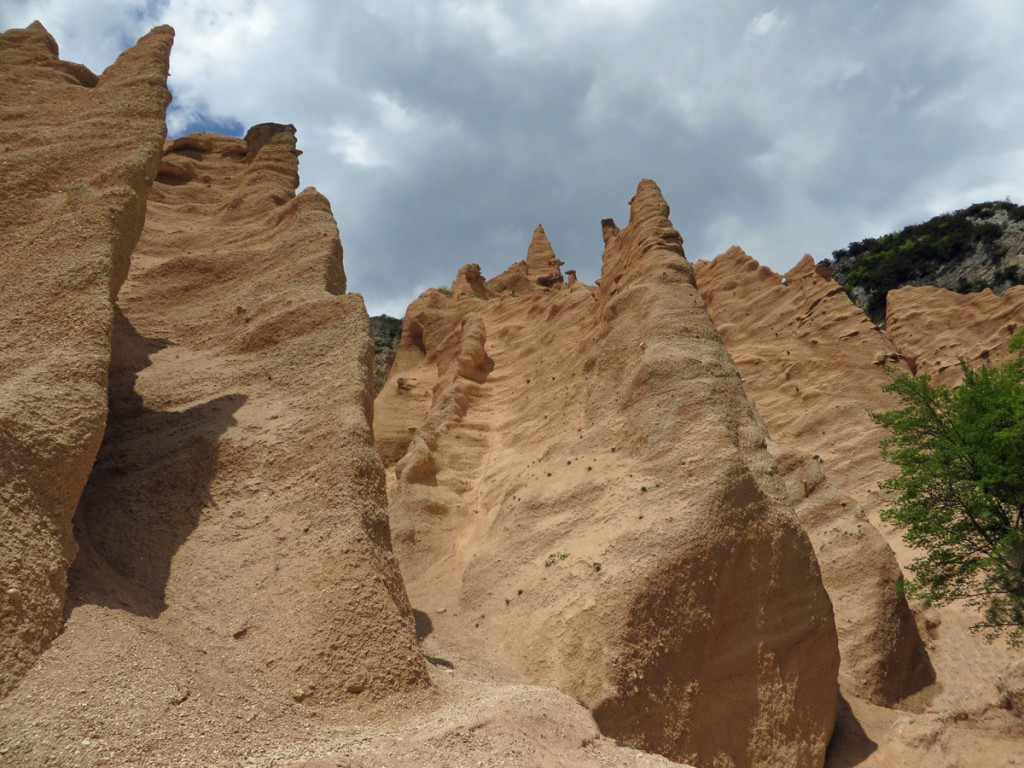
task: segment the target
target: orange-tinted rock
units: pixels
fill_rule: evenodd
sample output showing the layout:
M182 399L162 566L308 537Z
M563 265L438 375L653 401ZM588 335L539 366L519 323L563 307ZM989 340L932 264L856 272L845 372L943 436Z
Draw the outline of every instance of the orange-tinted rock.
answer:
M743 377L744 387L764 419L772 437L787 445L798 446L803 453L820 456L829 479L873 512L878 509L877 486L884 464L877 449L882 434L868 413L893 407L894 399L881 390L889 380L883 367L899 364L899 354L859 308L852 304L839 285L807 255L784 278L735 247L711 261L695 264L698 283L714 320Z
M130 255L143 225L146 197L158 166L165 132L164 112L170 97L166 84L172 29L159 26L120 57L98 78L82 65L59 60L57 43L40 24L0 34L0 228L3 233L0 302L0 526L0 694L7 693L60 629L69 565L75 553L71 519L101 441L107 413L107 374L114 300L128 270Z
M1009 338L1024 325L1024 286L1011 287L1001 298L988 289L977 293L961 294L939 288L927 286L903 288L889 292L887 299L886 334L916 374L927 374L938 382L954 385L961 381L959 360L962 356L972 367L985 363L998 364L1007 359Z
M114 325L108 428L75 518L81 553L72 570L69 616L63 633L7 701L0 717L0 741L19 746L4 756L20 765L58 764L97 722L118 724L103 736L119 743L117 764L173 762L182 748L240 763L257 742L280 738L252 726L252 718L293 728L302 714L327 708L350 720L384 697L422 689L429 684L405 590L391 550L383 467L374 452L371 426L373 345L361 296L339 292L345 283L337 228L327 201L311 187L296 195L298 155L292 126L264 125L252 129L245 140L204 134L168 143L164 165L192 165L195 177L160 176L152 188L146 225L120 298L123 314ZM90 709L80 709L77 690L95 691ZM45 713L38 712L39 690L53 692ZM25 722L51 719L60 725L26 730ZM115 696L104 697L102 680L116 681Z
M515 678L556 686L591 708L602 732L675 758L706 764L819 766L835 715L838 652L831 610L809 542L796 521L766 445L764 431L708 316L657 185L645 180L633 200L630 225L608 240L599 290L579 284L559 290L502 296L488 301L449 298L430 290L410 307L395 368L376 402L376 421L391 423L390 435L411 434L408 450L396 466L391 508L395 545L414 606L428 614L435 638Z
M171 588L163 580L189 579L201 589L235 590L246 599L210 607L209 614L187 603L173 608L205 622L246 625L246 642L282 692L308 688L307 701L333 703L353 688L384 694L426 682L424 664L416 650L409 605L390 550L382 470L371 446L372 345L361 297L346 293L341 246L328 202L311 187L296 196L298 158L293 127L267 124L253 127L243 140L201 134L207 153L170 144L167 159L190 158L201 181L183 185L172 179L155 187L147 229L139 248L140 270L126 298L125 315L144 338L166 333L170 346L216 365L216 370L165 363L165 373L128 371L116 384L125 386L123 404L143 397L146 413L129 407L113 425L85 499L83 523L98 554L131 579L150 572L154 592ZM135 523L152 507L163 479L151 475L140 455L167 449L150 443L147 433L186 401L191 409L218 406L218 430L186 420L175 430L194 431L196 444L208 444L204 509L224 510L211 516L258 529L261 519L286 535L283 541L269 533L253 533L239 540L231 577L204 562L204 546L187 547L175 557L182 569L153 573L148 568L167 544L158 519ZM233 477L259 479L242 494ZM258 552L274 555L273 573ZM259 582L262 588L253 592L242 585Z
M516 263L505 272L488 282L488 286L493 294L510 293L525 293L548 290L565 283L560 268L565 263L557 259L542 225L538 225L535 230L524 261Z
M888 471L878 452L879 431L867 412L888 407L890 400L881 390L888 380L878 362L897 359L892 347L828 274L807 256L783 278L735 247L710 262L699 261L694 270L708 309L739 369L748 395L754 400L777 446L775 450L798 514L811 537L836 614L842 653L845 690L879 704L890 704L932 682L933 676L911 610L895 588L902 575L892 550L866 517L863 505L872 503L877 480Z
M487 286L485 279L482 277L479 265L475 264L468 264L459 269L457 276L450 289L454 296L469 294L475 295L479 298L489 298L491 293Z

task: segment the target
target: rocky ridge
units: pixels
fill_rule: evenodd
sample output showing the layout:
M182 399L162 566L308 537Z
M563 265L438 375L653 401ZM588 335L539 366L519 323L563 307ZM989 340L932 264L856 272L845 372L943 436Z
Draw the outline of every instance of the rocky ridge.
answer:
M426 647L450 648L519 680L555 686L587 705L604 733L676 759L745 765L821 765L834 717L837 653L832 614L807 537L798 526L765 444L765 435L697 292L692 272L657 185L644 181L631 204L630 225L608 236L599 287L565 284L540 227L526 260L487 284L494 300L427 291L409 307L392 376L375 402L375 433L379 450L394 467L390 504L395 546L414 608L430 628Z
M955 383L957 356L999 362L1022 316L1021 293L959 297L926 288L892 292L886 334L881 334L809 256L782 278L737 249L691 269L656 184L641 182L625 229L605 219L602 278L596 287L577 282L538 226L524 260L490 281L468 264L447 291L428 291L409 308L394 369L374 404L371 327L359 296L347 293L340 240L327 200L310 188L297 195L298 155L292 126L259 124L243 140L198 133L162 145L170 28L155 29L101 76L58 58L54 39L37 25L0 36L0 132L6 277L0 323L9 344L0 367L0 579L0 762L22 765L215 765L338 766L453 764L604 766L673 764L625 746L627 742L703 766L1013 764L1020 750L1021 653L971 637L963 609L908 606L891 588L910 554L879 520L877 431L865 411L886 407L883 366L904 366Z
M889 381L884 368L932 373L948 383L958 383L957 357L966 356L971 363L1005 360L1008 337L1024 320L1017 287L999 299L989 291L967 295L930 287L909 287L889 292L890 315L883 332L852 302L823 266L807 256L786 275L777 274L734 247L710 262L698 262L694 270L710 312L743 377L744 386L766 421L778 462L800 515L812 539L835 610L843 659L840 678L844 698L826 766L1012 765L1024 736L1019 714L1007 703L1005 687L1019 665L1020 652L999 641L991 645L968 630L977 615L957 604L935 609L912 605L916 628L892 585L914 555L877 515L887 502L876 484L894 470L879 457L878 442L884 435L867 414L897 406L881 388Z
M880 432L869 418L868 409L880 410L893 406L881 387L888 381L882 365L898 363L898 354L828 274L807 256L783 278L735 247L710 262L700 261L695 268L698 284L709 311L774 442L773 451L789 487L799 518L810 534L837 617L846 691L878 704L890 705L934 681L932 671L909 606L895 589L902 575L892 550L866 516L864 504L876 512L877 448ZM849 384L854 371L859 381L855 388Z
M64 374L35 365L55 410L74 408L82 415L51 414L40 423L100 429L94 438L59 432L59 450L83 466L79 499L69 489L60 511L67 535L75 505L74 540L79 550L71 571L66 620L59 638L0 705L0 737L7 759L25 765L170 762L199 751L228 760L278 748L280 730L294 740L314 710L363 711L375 700L426 689L428 667L417 647L411 611L390 546L382 468L372 446L372 348L362 299L346 292L341 245L328 202L311 188L296 196L298 158L292 126L256 125L243 140L200 133L162 144L170 28L160 28L144 38L94 84L92 101L72 101L81 85L67 84L61 120L43 111L39 119L81 128L112 122L138 126L118 140L87 132L48 149L51 162L73 146L77 156L59 165L64 179L83 173L88 189L41 199L58 265L22 282L65 293L69 309L77 296L67 286L78 281L91 310L84 339L64 331L80 359L56 354L40 358L85 368L93 401L61 399L60 382L85 378L75 367ZM51 49L30 64L46 73L59 72L47 34L38 27L13 35L13 43ZM33 334L60 352L57 331ZM29 514L8 508L7 526ZM25 468L4 462L4 469L32 476ZM54 545L39 535L27 542ZM34 389L17 380L21 394Z
M382 466L373 450L371 432L373 349L361 297L346 293L341 244L328 202L312 188L296 195L298 154L292 126L256 125L243 140L200 133L162 144L167 55L172 30L162 27L141 41L98 81L116 75L139 104L117 102L91 115L95 102L62 102L84 110L49 119L68 125L129 121L138 110L142 137L153 128L151 153L130 131L112 154L140 200L149 197L144 229L140 202L116 188L106 196L128 207L85 205L88 189L39 207L50 218L51 244L83 286L85 341L59 327L61 312L39 337L48 342L64 333L87 362L54 353L55 368L33 370L49 400L57 449L82 465L80 495L63 487L61 546L77 547L66 605L56 590L47 612L4 613L19 626L4 642L59 628L51 614L67 613L61 632L35 662L18 648L2 661L12 689L0 702L0 762L28 767L48 765L418 765L500 752L512 765L653 766L668 763L601 737L590 714L554 690L482 681L429 664L417 646L412 613L391 551ZM86 68L56 60L53 40L38 26L2 41L36 47L30 65L96 85ZM27 279L13 262L8 275L78 301L55 262ZM22 466L3 462L4 493L46 467L46 442ZM91 398L64 402L59 382L85 368ZM37 298L8 282L11 295L31 301L6 303L1 322L12 327L31 318L17 313ZM9 112L32 110L13 98L30 78L16 70L0 101ZM36 513L17 496L1 517L8 529ZM59 158L90 144L80 136L45 148ZM153 105L134 86L139 81L160 98L152 124L141 119ZM28 547L54 547L54 541L35 531L22 537ZM82 235L85 268L74 263L76 235ZM40 243L19 230L11 229L13 243ZM31 565L36 553L4 549ZM60 170L73 180L82 169L70 162ZM31 152L12 139L10 156ZM12 407L10 419L37 415ZM23 576L8 562L7 579ZM10 587L7 600L28 591ZM80 422L93 430L80 440Z

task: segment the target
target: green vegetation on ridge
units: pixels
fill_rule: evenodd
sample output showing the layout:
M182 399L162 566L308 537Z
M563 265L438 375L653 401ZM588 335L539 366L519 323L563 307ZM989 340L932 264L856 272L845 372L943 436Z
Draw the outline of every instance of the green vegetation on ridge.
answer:
M901 231L852 243L847 248L834 251L832 261L827 263L833 275L849 293L858 288L867 295L865 310L874 318L884 315L887 291L933 276L947 266L958 264L972 255L981 246L993 265L998 265L1006 254L1006 248L997 243L1006 231L1006 222L1024 222L1024 207L1007 201L974 204L968 208L937 216L924 223L908 226ZM1018 283L1021 279L1015 266L1011 266L997 272L994 277L997 282ZM962 279L951 287L959 292L977 290L986 284ZM1002 224L992 220L998 212L1005 212L1006 218L999 217Z

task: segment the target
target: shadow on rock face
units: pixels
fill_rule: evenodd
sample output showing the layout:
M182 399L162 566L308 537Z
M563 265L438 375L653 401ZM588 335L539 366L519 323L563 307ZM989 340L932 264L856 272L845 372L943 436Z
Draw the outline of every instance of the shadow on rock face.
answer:
M412 610L416 629L417 639L421 641L431 634L433 630L433 624L428 614L417 609Z
M839 708L835 729L826 754L825 768L852 768L862 762L878 749L878 745L868 737L845 698L839 694Z
M71 571L69 609L76 604L91 603L128 610L141 616L156 617L166 608L165 593L172 558L197 525L203 510L210 502L209 486L216 469L219 437L235 423L234 414L248 399L242 393L222 396L181 411L157 411L146 407L134 388L136 374L149 365L149 355L169 345L166 340L141 337L124 317L118 314L114 329L110 387L110 412L103 442L75 515L75 536L80 550Z

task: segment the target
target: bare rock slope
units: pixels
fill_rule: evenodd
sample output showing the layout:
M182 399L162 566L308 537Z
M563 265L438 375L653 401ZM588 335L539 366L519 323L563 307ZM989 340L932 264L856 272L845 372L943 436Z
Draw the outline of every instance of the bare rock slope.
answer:
M164 111L170 99L166 81L173 31L165 26L154 30L98 77L83 66L59 60L57 43L37 22L30 27L0 34L0 253L0 477L0 695L7 693L59 630L64 603L68 569L76 550L72 535L72 516L100 444L107 415L107 375L114 301L128 270L129 256L143 226L146 194L158 167L165 132Z
M915 607L917 628L908 618L908 606L895 594L894 581L914 556L894 530L879 521L878 512L889 502L876 485L894 471L881 457L877 444L884 434L868 414L898 405L882 388L888 381L884 367L928 373L949 384L958 382L957 357L964 356L972 363L1003 360L1009 335L1024 323L1016 288L1000 300L987 292L965 296L934 288L906 288L890 292L889 317L884 335L849 299L823 268L808 257L782 277L734 247L711 262L698 262L694 270L710 312L741 372L744 386L766 421L776 455L800 517L810 534L835 608L843 659L840 678L845 697L826 765L835 768L852 766L1013 765L1024 741L1024 724L1012 698L1021 652L1000 641L990 644L969 630L979 617L973 609L955 604L938 608Z
M410 306L392 374L376 401L375 430L379 449L394 466L390 507L395 546L414 608L429 631L427 647L449 648L516 679L555 686L588 706L604 733L671 757L701 764L820 766L834 722L838 657L832 612L809 541L799 526L765 443L765 434L704 306L656 184L644 180L632 201L629 227L608 226L600 287L566 284L540 227L526 261L487 283L495 299L427 292Z
M373 348L361 297L346 293L340 242L327 200L310 188L296 196L298 156L292 127L268 124L251 129L244 141L201 133L167 143L130 276L122 289L110 364L110 416L103 443L74 520L80 551L71 576L71 610L63 634L0 708L0 739L20 765L142 761L151 765L197 751L226 760L267 753L302 732L306 712L329 709L343 722L381 698L428 685L427 666L417 647L411 611L390 547L383 469L373 449L371 428ZM86 691L89 706L80 709L75 691Z
M79 65L58 61L53 39L36 25L0 37L3 126L5 269L0 417L3 610L0 706L0 763L21 766L420 765L501 759L501 765L658 766L670 763L601 737L591 714L556 690L486 680L442 662L429 666L417 645L410 606L391 549L383 474L371 434L373 351L361 298L346 293L340 241L327 201L311 188L296 196L298 154L292 126L256 125L243 140L202 133L167 142L161 154L170 28L156 29L98 79ZM67 566L73 557L63 631L43 650L60 626ZM140 233L146 195L150 208L138 249L127 262Z
M878 704L891 704L932 682L931 669L911 611L895 587L902 575L893 551L866 516L863 504L873 504L880 465L877 447L881 432L869 418L869 409L880 410L892 406L882 387L888 380L881 366L898 358L890 344L828 274L807 256L783 278L735 247L710 262L702 261L695 266L698 284L715 324L739 369L745 388L765 420L800 518L811 537L837 617L846 690Z
M964 358L972 367L985 363L997 364L1007 359L1009 338L1024 325L1024 286L1011 287L1003 296L996 296L990 289L963 295L939 287L903 287L888 293L886 308L886 333L915 374L929 374L935 381L952 385L960 382L959 358Z

